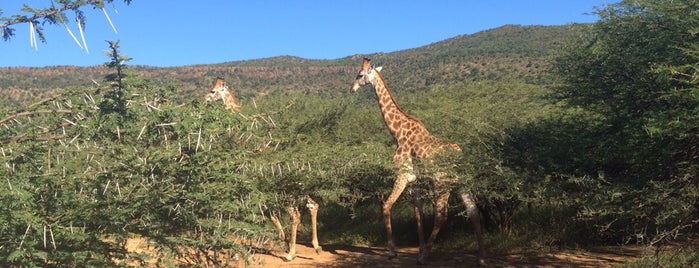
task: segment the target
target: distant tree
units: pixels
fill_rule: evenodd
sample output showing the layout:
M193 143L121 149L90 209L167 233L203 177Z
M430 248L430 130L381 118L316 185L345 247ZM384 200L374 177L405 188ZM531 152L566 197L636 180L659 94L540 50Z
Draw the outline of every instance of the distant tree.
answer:
M105 66L114 70L116 72L106 75L105 80L110 83L109 88L104 99L100 105L100 108L103 113L109 113L114 112L122 116L126 116L127 109L126 104L126 86L124 82L126 75L127 67L125 63L132 59L127 56L120 53L119 48L119 41L107 41L111 50L104 53L110 57L111 61L105 64Z
M30 13L30 15L23 15L15 14L10 17L0 17L0 33L4 41L8 41L15 35L15 30L14 25L26 23L30 23L31 35L36 37L43 42L46 42L42 25L49 24L67 24L68 20L66 13L68 11L73 11L79 27L81 31L85 26L85 20L86 18L82 9L88 6L98 9L104 9L105 3L111 3L115 0L59 0L55 1L51 1L51 7L35 8L28 5L24 4L22 11ZM124 0L125 4L130 4L133 0ZM3 14L2 9L0 9L0 16Z

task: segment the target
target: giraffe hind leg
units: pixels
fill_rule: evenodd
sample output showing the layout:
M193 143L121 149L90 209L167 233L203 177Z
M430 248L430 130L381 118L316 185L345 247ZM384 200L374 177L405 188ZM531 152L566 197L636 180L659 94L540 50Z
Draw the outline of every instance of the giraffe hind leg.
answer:
M422 252L418 254L417 262L420 264L426 264L427 259L430 253L436 239L440 231L442 226L447 218L448 200L451 192L447 189L442 189L437 195L434 206L434 224L433 229L426 243L425 248Z
M486 266L485 257L485 252L483 243L481 223L481 217L475 201L472 195L466 192L467 193L461 193L460 197L466 208L466 211L470 220L473 225L474 231L476 236L479 249L478 250L478 261L480 266Z
M408 191L409 191L413 198L414 211L415 215L417 231L419 244L419 254L422 254L425 248L425 236L423 224L423 218L424 214L423 205L420 194L420 189L413 184L412 186L408 187Z

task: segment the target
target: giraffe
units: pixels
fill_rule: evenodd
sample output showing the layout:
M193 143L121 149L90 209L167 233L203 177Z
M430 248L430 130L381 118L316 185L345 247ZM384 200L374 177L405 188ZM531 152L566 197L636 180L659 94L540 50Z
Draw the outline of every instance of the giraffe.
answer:
M427 242L424 240L421 221L422 211L418 192L410 186L408 190L413 196L420 248L417 260L421 265L425 263L442 225L447 217L447 203L451 191L450 187L455 178L445 178L446 172L442 169L433 169L438 154L460 152L461 150L458 144L445 142L430 134L426 127L417 119L407 114L398 106L381 73L381 67L372 67L369 59L364 57L362 66L351 88L352 93L356 92L360 87L369 84L373 86L384 122L397 145L393 158L393 163L398 173L391 192L382 205L382 214L387 235L387 244L388 254L391 259L396 256L391 223L391 208L409 184L419 179L428 178L432 180L436 198L434 205L435 217L435 223ZM479 247L478 260L480 265L485 265L485 259L479 213L474 198L471 193L466 191L458 194L465 207L468 215L473 225ZM427 176L417 176L416 168L432 169L419 172ZM419 163L432 163L433 165L420 166Z
M278 232L278 237L282 240L286 240L288 244L287 254L284 258L285 261L290 261L294 259L296 254L296 239L301 216L298 208L293 201L289 201L285 207L290 218L290 238L287 240L282 223L274 213L269 213L270 220ZM240 111L240 106L231 90L227 87L223 78L217 77L210 91L205 97L205 102L222 100L226 109L234 113ZM322 252L322 248L319 244L317 234L317 215L319 208L319 204L306 194L303 198L306 202L305 206L308 210L311 217L311 227L312 245L318 254ZM265 144L257 150L262 153L269 144Z
M232 92L226 85L224 79L220 77L217 77L209 92L205 97L205 103L212 101L222 100L225 108L226 109L232 112L237 112L240 110L240 106L235 96Z

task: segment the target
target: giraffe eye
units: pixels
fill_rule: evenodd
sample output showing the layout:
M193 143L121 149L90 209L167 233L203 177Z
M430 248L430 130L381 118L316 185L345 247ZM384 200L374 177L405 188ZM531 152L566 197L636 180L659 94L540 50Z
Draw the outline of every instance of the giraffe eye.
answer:
M359 79L363 77L365 75L360 74L358 75L357 75L356 79Z

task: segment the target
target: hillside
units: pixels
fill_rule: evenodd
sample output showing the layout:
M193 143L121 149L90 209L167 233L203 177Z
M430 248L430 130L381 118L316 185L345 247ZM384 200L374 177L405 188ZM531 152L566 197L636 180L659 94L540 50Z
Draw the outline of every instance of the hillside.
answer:
M507 25L469 35L462 35L417 48L388 53L378 53L370 55L355 55L333 60L314 60L288 56L251 60L226 62L218 64L183 66L166 68L143 66L131 66L134 73L158 83L174 85L183 99L202 95L216 76L224 77L242 99L279 90L337 93L346 92L363 56L371 57L375 64L385 66L384 70L389 84L394 85L394 91L423 89L436 84L451 84L469 80L522 79L531 83L546 83L546 71L558 48L568 35L579 31L581 25L551 26L525 26ZM85 67L65 66L39 67L0 67L0 89L3 93L0 101L11 106L21 106L35 99L45 97L62 88L91 86L102 81L107 69L102 66Z

